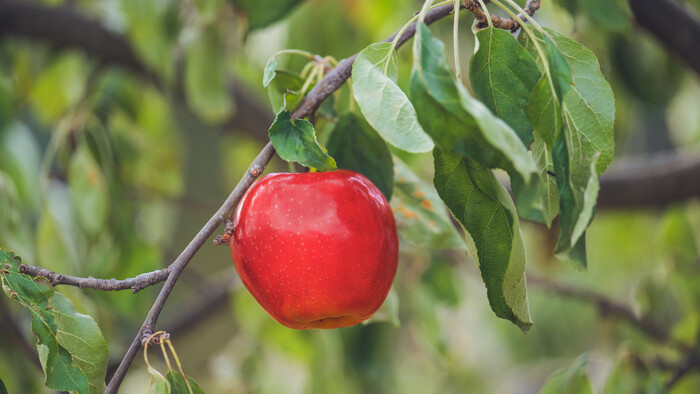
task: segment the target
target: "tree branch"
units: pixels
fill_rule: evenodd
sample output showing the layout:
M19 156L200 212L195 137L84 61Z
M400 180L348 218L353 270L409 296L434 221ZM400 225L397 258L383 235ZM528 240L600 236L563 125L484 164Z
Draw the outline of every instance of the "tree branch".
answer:
M660 207L694 198L700 196L700 157L683 157L676 154L662 154L656 156L632 159L621 160L615 163L611 170L600 178L600 189L597 206L603 208L623 208Z
M32 2L12 0L0 0L0 34L16 35L49 42L57 48L64 48L69 47L82 49L92 56L108 63L122 66L155 81L157 77L141 62L127 41L120 35L104 28L99 22L89 20L67 7L48 7Z
M247 173L239 182L225 202L170 267L172 270L164 286L135 338L131 344L114 375L107 386L105 393L116 393L140 347L145 335L151 333L163 307L179 276L197 251L216 229L229 215L244 193L252 184L255 179L260 175L275 153L274 149L269 142L251 165ZM330 72L312 89L304 100L292 114L292 118L299 119L312 115L321 103L335 91L341 87L350 75L352 64L357 54L344 60ZM431 10L426 16L425 23L429 24L450 14L452 6L448 5ZM415 33L415 23L405 31L399 41L399 47Z
M688 5L681 5L673 0L628 0L631 10L639 25L643 27L660 40L663 45L686 63L691 68L700 76L700 50L698 50L698 39L700 35L700 20L688 9Z
M170 267L163 269L141 274L135 277L122 280L112 279L99 279L91 277L85 278L58 274L43 268L21 263L19 272L34 277L43 277L47 279L52 286L61 285L68 285L83 288L87 288L106 291L116 291L120 290L131 289L134 294L146 287L159 283L167 279L170 272Z

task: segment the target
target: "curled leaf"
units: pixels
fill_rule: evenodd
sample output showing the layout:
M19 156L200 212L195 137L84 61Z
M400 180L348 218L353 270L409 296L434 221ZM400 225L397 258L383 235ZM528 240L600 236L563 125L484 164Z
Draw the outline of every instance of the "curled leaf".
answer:
M315 168L319 170L331 170L336 168L336 163L334 159L326 153L318 143L313 126L310 122L302 119L291 119L291 115L289 111L285 109L279 113L269 130L269 137L279 156L286 161L295 161L307 167Z

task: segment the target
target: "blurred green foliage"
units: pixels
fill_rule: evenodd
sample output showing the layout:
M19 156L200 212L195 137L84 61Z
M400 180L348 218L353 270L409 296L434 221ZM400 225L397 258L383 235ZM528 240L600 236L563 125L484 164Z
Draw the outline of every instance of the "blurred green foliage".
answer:
M89 53L14 37L0 37L0 244L31 263L69 275L127 278L168 265L221 203L265 142L266 130L241 112L242 103L232 98L231 89L243 89L242 99L260 103L270 122L274 114L261 83L266 60L281 48L296 48L341 59L385 38L411 17L421 4L396 0L323 0L259 2L237 0L69 2L43 1L44 6L66 6L124 36L158 82L118 65L101 63ZM292 331L274 322L240 285L230 295L230 306L178 331L173 339L185 369L209 393L391 393L536 392L544 387L551 392L660 392L686 358L685 346L697 354L700 337L700 202L692 201L663 209L599 211L588 232L588 271L582 273L550 255L558 236L539 226L523 223L530 274L599 292L649 318L669 334L669 341L651 337L592 304L556 294L530 284L530 308L535 325L527 335L492 314L475 264L463 251L427 249L402 241L400 267L395 284L400 328L384 321L331 331ZM545 1L535 17L542 23L582 42L596 54L616 96L616 161L628 154L655 152L662 140L679 153L700 153L700 80L653 38L630 22L625 1ZM95 318L111 348L110 364L118 362L154 300L158 288L148 288L136 294L99 292L62 287L58 289L82 312ZM206 244L191 263L166 306L161 321L165 330L175 327L178 315L196 304L220 279L232 277L229 249ZM43 375L0 321L0 377L10 393L44 393ZM469 75L467 56L473 52L472 15L463 12L460 39L463 75ZM419 177L431 184L432 156L396 153ZM144 392L151 375L138 360L124 382L123 392ZM32 342L28 314L5 298L0 307ZM696 368L673 385L673 393L697 393L700 387L700 373ZM398 84L406 91L412 61L409 51L398 51ZM343 114L350 110L348 87L336 94L331 112ZM279 57L279 69L299 71L304 63L298 57ZM446 42L450 42L452 25L444 20L431 29ZM334 122L318 118L316 126L322 142L331 128ZM285 165L275 160L267 171L287 170ZM460 243L448 237L434 241L448 246ZM698 0L684 2L690 7L700 8Z

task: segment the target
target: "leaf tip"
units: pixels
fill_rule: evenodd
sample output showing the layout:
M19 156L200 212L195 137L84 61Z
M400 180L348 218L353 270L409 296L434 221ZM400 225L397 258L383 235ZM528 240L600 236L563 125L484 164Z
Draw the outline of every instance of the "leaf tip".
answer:
M533 324L532 322L520 322L518 325L518 326L521 330L523 334L523 335L527 335L530 329L532 328Z

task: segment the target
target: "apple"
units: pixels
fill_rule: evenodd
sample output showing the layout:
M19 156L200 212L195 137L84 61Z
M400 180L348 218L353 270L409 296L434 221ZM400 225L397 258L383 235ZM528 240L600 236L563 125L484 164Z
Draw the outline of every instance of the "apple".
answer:
M337 328L355 325L369 318L382 304L390 289L398 265L398 241L396 224L389 204L379 189L366 177L353 171L339 170L327 172L303 173L276 173L263 176L246 192L237 207L233 221L234 227L230 245L235 267L243 283L257 301L272 317L285 326L296 329L325 328Z

